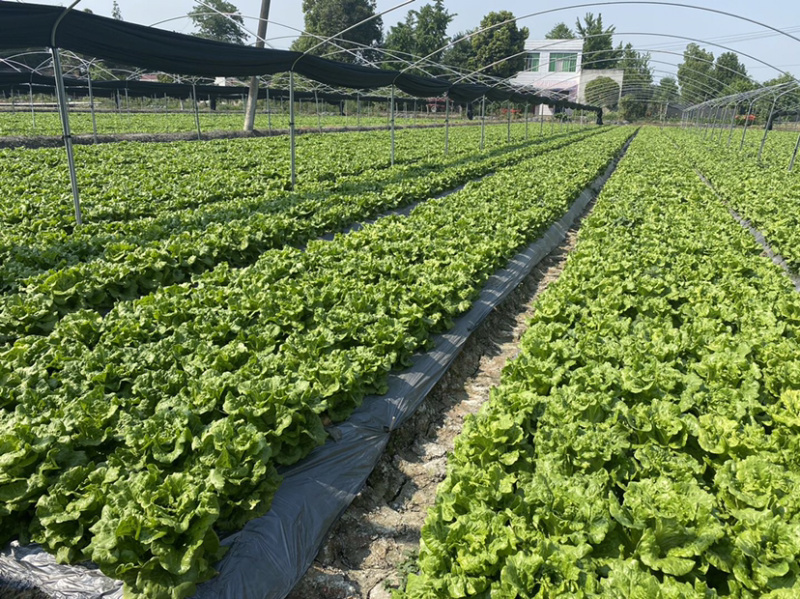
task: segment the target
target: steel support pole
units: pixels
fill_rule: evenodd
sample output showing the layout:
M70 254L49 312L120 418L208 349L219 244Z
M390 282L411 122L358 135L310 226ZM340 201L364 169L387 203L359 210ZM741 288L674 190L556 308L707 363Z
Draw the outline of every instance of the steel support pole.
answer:
M50 48L53 60L57 98L62 124L64 142L67 154L70 179L74 203L75 218L78 225L82 225L82 217L79 193L70 127L68 108L60 59L59 50L55 47Z
M483 150L485 146L485 125L486 121L485 100L485 96L482 97L481 112L482 116L481 127L481 131L480 150Z
M727 145L729 147L731 143L734 130L735 130L735 121L738 110L739 103L737 102L734 106L733 113L731 121L730 130Z
M394 85L391 86L390 101L390 118L391 140L391 166L394 166L395 162L395 89Z
M32 121L32 126L34 133L36 128L36 119L34 105L34 100L33 95L32 84L29 88L29 93L31 109Z
M201 141L201 132L199 116L199 111L197 95L196 88L196 84L194 81L192 84L192 94L193 100L195 121L197 133L197 139Z
M511 104L510 99L507 104L507 111L508 115L507 124L507 143L511 143Z
M526 101L525 108L525 140L527 141L529 138L529 105Z
M770 127L772 123L772 119L777 101L777 95L774 100L766 123L764 132L757 157L757 160L760 161L762 157L763 152L766 142Z
M752 111L752 107L755 100L751 100L745 119L744 128L739 150L741 151L743 149L750 120L749 118Z
M271 116L270 103L269 92L269 88L267 85L266 90L266 98L265 103L268 120L268 130L271 131Z
M543 128L544 126L544 105L540 105L540 137L544 136Z
M361 127L360 126L360 96L361 95L357 94L357 128Z
M318 124L318 128L319 132L322 132L321 118L319 105L318 94L316 90L314 90L315 107L316 109Z
M710 137L709 141L713 141L714 136L715 132L715 127L718 116L719 115L720 107L717 107L714 113L714 117L712 119L710 128L706 128L704 139L708 138L709 131L710 129Z
M294 89L294 75L293 71L289 71L289 123L290 145L291 186L294 188L296 183L296 156L295 133Z
M798 139L796 144L794 150L790 163L789 168L789 172L792 172L795 164L797 153L798 155L798 149L800 149L800 135L798 135Z
M90 108L92 120L93 134L93 143L97 144L97 130L95 110L91 77L90 73L87 69L87 76L88 88L90 103Z
M445 136L444 153L446 157L449 151L449 134L450 106L450 102L449 97L445 96L446 109L445 126ZM415 102L415 113L416 111L416 100Z

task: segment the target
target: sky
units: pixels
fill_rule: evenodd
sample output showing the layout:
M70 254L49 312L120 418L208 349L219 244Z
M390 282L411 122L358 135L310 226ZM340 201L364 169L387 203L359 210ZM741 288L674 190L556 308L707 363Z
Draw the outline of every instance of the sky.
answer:
M557 22L564 22L574 29L575 20L590 12L602 14L604 26L616 26L615 42L631 43L641 51L650 51L656 80L674 74L682 59L680 55L691 40L673 37L694 38L716 56L728 50L736 51L753 79L763 81L781 75L775 66L800 78L800 3L796 0L676 0L675 4L687 4L735 14L785 31L798 39L791 39L756 24L720 14L675 6L635 3L582 2L576 9L579 0L553 1L495 0L491 3L475 0L444 0L445 9L456 15L450 25L449 35L476 27L488 11L508 10L519 18L534 12L554 11L521 19L517 23L530 29L529 39L541 39ZM126 21L163 28L184 33L192 33L192 22L184 16L195 6L193 0L173 0L158 2L151 0L117 0L123 17ZM302 0L272 0L267 37L272 47L286 49L304 26ZM245 17L246 28L256 31L261 0L231 0ZM431 0L416 0L383 16L384 31L404 18L409 10L421 7ZM90 8L95 14L111 16L112 0L81 0L76 9ZM402 4L404 0L377 0L378 12L387 11ZM68 0L39 0L39 4L66 5Z

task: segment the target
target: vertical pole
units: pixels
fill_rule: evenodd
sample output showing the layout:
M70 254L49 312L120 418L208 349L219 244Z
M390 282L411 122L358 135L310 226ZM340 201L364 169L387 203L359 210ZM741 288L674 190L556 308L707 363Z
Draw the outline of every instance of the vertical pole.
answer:
M511 143L511 104L510 99L507 103L507 110L508 114L507 125L507 143Z
M201 132L199 116L198 100L197 99L196 84L194 81L192 84L192 93L194 109L195 121L197 133L197 139L201 141Z
M357 128L360 128L360 107L361 103L360 100L360 94L357 94Z
M447 157L449 150L449 126L450 106L450 102L449 97L445 94L446 111L445 126L445 140L444 153ZM415 113L416 111L416 99L415 101Z
M745 142L747 130L749 125L750 120L749 118L752 111L752 107L755 100L754 98L750 103L747 113L745 117L745 122L742 139L740 145L740 150L742 150Z
M36 127L36 119L35 115L34 102L32 84L29 87L29 93L31 109L32 121L32 126L35 133Z
M266 98L265 102L267 115L268 119L268 130L272 131L271 130L271 116L270 103L269 92L269 88L267 85L266 90Z
M529 109L529 105L526 101L525 108L525 116L524 114L525 122L525 140L527 141L529 137L529 120L528 115Z
M259 81L258 76L253 75L250 80L244 121L243 130L247 132L252 132L254 128L258 97ZM265 38L267 30L270 8L270 0L262 0L255 44L255 48L263 48L265 44Z
M792 172L795 164L797 153L798 155L798 149L800 149L800 135L798 135L798 139L796 144L794 150L790 163L789 168L789 172Z
M777 95L773 102L765 127L764 133L759 150L757 157L760 162L763 152L769 131L770 127L772 123L772 119L774 111L777 101Z
M730 130L727 145L729 147L732 140L733 132L735 129L735 119L738 112L738 107L740 103L736 102L734 108L730 126Z
M394 166L395 162L395 90L394 85L391 86L390 103L390 117L391 139L391 166Z
M93 134L93 143L97 144L97 128L95 111L92 86L91 75L90 71L87 68L87 76L88 88L90 103L90 108L92 120Z
M295 129L294 94L294 76L293 71L289 71L289 122L290 144L290 157L291 179L291 187L294 189L296 182L296 158Z
M482 98L481 110L482 114L481 131L480 150L483 150L485 146L485 125L486 121L485 100L485 95Z
M316 90L314 90L314 97L318 123L318 128L319 132L322 132L321 120L320 109L319 105L318 94Z
M539 105L540 111L540 137L544 135L543 131L544 123L544 104Z
M50 48L53 61L57 97L62 124L64 141L67 154L71 185L73 196L76 224L82 225L82 217L73 148L70 127L68 109L59 52L55 46Z
M125 92L125 100L126 112L130 113L130 106L128 89L126 83Z

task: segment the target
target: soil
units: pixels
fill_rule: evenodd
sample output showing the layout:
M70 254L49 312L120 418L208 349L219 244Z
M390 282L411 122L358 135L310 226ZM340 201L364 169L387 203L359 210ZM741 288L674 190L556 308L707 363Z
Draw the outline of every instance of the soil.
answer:
M449 370L409 421L393 434L386 451L363 489L330 532L315 561L287 599L389 599L393 588L399 587L405 574L414 568L419 545L421 529L429 507L433 505L438 485L445 477L448 458L467 415L477 413L483 403L489 399L490 390L499 384L501 373L506 363L517 355L519 342L535 309L535 299L562 273L568 253L574 248L581 220L593 207L593 203L569 231L566 239L548 255L501 305L475 331Z

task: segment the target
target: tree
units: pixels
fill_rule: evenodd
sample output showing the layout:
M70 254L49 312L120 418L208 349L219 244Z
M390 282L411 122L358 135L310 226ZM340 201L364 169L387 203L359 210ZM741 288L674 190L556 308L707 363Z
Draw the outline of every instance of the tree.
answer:
M774 110L779 111L796 112L800 103L800 88L796 87L796 81L792 75L787 73L770 80L764 82L762 86L767 87L782 85L785 86L771 93L767 93L756 102L756 110L763 118L766 122L774 102ZM794 84L794 88L793 86L786 84Z
M714 54L705 50L695 43L689 43L683 54L683 61L678 67L678 81L680 85L682 98L684 102L691 105L700 103L716 96L720 86L715 77Z
M725 52L717 57L714 67L714 77L718 80L721 91L725 96L735 92L728 89L736 82L741 79L748 80L746 67L740 63L738 55L733 52Z
M215 10L211 10L197 3L194 8L188 15L197 29L197 36L204 38L235 44L244 44L247 38L243 28L244 22L240 13L234 5L224 0L207 0L203 2Z
M442 56L442 63L447 66L460 71L469 71L474 70L474 66L476 59L476 53L472 44L471 38L465 39L460 39L472 34L476 30L467 30L469 31L456 33L452 39L453 41L444 52Z
M366 48L378 47L382 39L382 21L379 16L339 36L337 34L376 14L376 0L303 0L303 9L305 17L305 32L291 46L292 51L309 52L319 55L332 53L332 45L326 45L310 50L324 39L336 36L335 45L353 52L340 52L331 57L339 61L350 62L372 60L377 57Z
M112 18L122 21L124 20L119 6L117 1L115 0L114 0L112 6Z
M509 11L490 12L481 20L480 29L493 28L481 32L472 37L472 46L475 53L475 69L494 65L481 71L488 75L504 78L509 77L522 70L525 64L524 45L529 33L528 28L518 28L513 14Z
M587 70L596 69L612 69L616 67L620 52L613 47L613 34L615 30L614 25L604 30L602 20L602 15L598 14L597 18L591 13L586 13L583 24L578 18L576 22L576 29L579 37L584 40L583 49L582 68Z
M663 77L654 91L653 100L659 102L677 103L680 96L680 91L676 79L672 77Z
M585 92L585 97L586 103L591 105L612 108L616 107L618 103L620 94L620 86L614 80L609 77L600 77L591 81L586 85Z
M652 70L649 65L650 53L641 53L635 50L632 44L628 43L623 47L621 43L617 49L619 56L617 68L624 70L622 96L633 96L644 105L650 100L653 94L652 85L653 81Z
M409 11L405 21L393 26L386 37L385 48L420 58L430 56L430 61L439 62L444 51L440 49L446 45L448 40L446 32L449 24L455 16L445 9L443 0L435 0L433 5L427 4L418 11L414 10ZM430 68L425 69L431 73Z
M640 100L631 94L627 96L623 96L619 105L621 117L626 121L633 121L646 117L647 103Z
M545 39L575 39L575 34L565 23L561 22L557 24L545 35Z

